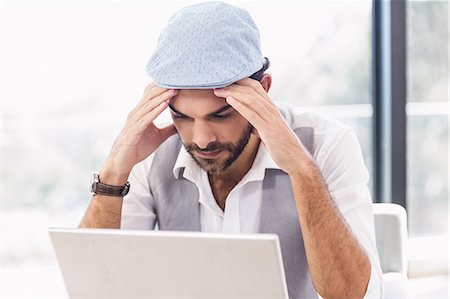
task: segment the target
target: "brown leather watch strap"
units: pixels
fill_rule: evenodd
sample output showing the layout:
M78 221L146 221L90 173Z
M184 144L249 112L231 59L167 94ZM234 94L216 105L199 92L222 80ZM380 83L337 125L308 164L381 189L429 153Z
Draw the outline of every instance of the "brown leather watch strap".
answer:
M118 197L123 197L129 192L130 186L129 182L122 186L116 186L105 184L100 182L99 174L98 173L94 173L91 188L91 193L96 194L109 196Z
M99 193L107 195L115 195L119 196L121 195L124 188L124 186L115 186L98 183L96 192Z

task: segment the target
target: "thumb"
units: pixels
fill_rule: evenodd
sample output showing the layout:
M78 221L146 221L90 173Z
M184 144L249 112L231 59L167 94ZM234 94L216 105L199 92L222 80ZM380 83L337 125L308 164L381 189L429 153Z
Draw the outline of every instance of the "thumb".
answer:
M260 136L256 128L254 127L253 126L251 133L258 137L259 139L260 137Z
M161 137L162 141L164 141L171 136L177 133L177 131L174 124L171 124L165 127L160 129Z

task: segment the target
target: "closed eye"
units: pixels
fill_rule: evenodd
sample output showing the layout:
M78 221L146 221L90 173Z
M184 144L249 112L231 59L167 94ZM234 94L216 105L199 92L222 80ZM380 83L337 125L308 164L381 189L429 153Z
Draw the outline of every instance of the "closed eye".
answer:
M229 114L221 115L217 115L211 116L214 118L219 119L223 119L228 118L231 114L230 112Z
M182 115L174 113L172 113L174 119L189 119L191 118L183 115Z
M230 117L233 113L227 113L229 114L219 115L213 115L209 116L210 119L217 120L224 120ZM192 118L184 115L178 114L172 111L172 113L173 119L184 120L192 120Z

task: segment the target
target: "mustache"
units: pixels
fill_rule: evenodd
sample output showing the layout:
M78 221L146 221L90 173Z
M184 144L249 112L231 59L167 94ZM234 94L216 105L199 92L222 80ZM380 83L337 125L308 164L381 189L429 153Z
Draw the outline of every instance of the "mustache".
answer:
M233 145L231 144L225 144L218 142L212 142L205 148L200 148L194 143L189 144L185 145L186 150L189 152L197 151L198 152L212 152L221 150L225 150L224 149L229 151L233 150Z

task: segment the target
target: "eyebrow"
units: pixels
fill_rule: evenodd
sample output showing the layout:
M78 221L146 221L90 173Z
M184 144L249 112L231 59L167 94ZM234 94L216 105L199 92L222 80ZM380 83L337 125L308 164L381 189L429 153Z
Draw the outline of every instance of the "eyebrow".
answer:
M231 108L232 108L232 106L228 104L213 112L208 114L207 116L213 116L225 111ZM168 105L171 110L176 113L186 117L191 117L177 110L170 104Z

